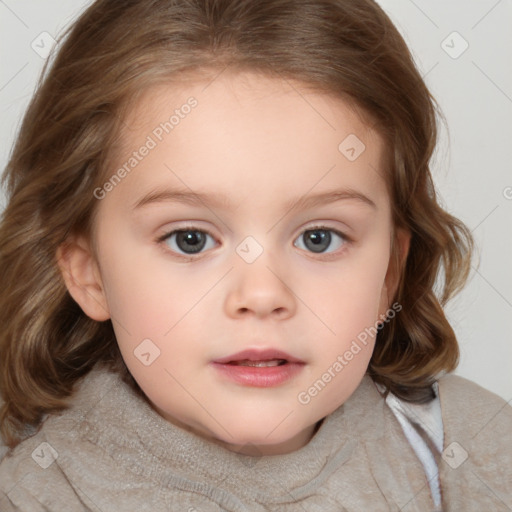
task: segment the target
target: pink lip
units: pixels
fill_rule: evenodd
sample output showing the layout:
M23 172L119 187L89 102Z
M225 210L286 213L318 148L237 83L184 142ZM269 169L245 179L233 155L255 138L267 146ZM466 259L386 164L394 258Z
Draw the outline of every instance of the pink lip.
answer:
M254 387L272 387L277 386L293 378L301 371L305 364L304 362L284 352L275 349L259 350L249 349L214 361L210 364L221 373L223 377L242 385ZM265 367L243 366L230 364L228 363L245 360L254 361L276 360L277 359L286 360L286 363L278 366Z
M262 350L250 349L245 350L223 358L217 359L212 362L222 364L237 361L247 360L254 361L259 361L279 359L283 359L293 363L304 363L304 361L298 359L282 351L275 349L266 349Z

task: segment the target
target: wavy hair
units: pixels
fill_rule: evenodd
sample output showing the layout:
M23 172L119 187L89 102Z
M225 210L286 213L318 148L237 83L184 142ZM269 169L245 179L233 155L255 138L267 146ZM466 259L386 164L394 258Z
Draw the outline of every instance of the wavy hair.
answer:
M58 51L45 66L23 122L3 176L8 201L0 222L0 391L4 402L0 410L0 431L7 445L13 447L40 425L46 415L66 408L78 380L89 372L97 362L103 362L137 388L120 355L110 321L97 322L87 317L69 295L57 264L56 251L72 233L90 236L98 202L92 192L103 183L123 127L123 117L140 93L150 86L175 81L204 72L215 76L228 66L234 71L255 71L280 80L295 80L319 92L344 98L374 122L388 149L385 173L393 210L394 224L412 232L409 254L404 262L392 255L400 280L394 299L403 309L380 329L368 371L374 380L404 399L418 403L431 399L431 384L440 373L454 370L458 359L457 339L441 308L463 286L468 276L473 243L469 229L439 206L429 167L437 136L438 106L429 92L401 35L381 8L373 0L124 0L97 0L59 39Z

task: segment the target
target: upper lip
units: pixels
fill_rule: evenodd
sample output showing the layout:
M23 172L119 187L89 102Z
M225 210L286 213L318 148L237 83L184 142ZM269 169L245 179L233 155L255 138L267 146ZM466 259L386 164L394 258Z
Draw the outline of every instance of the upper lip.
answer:
M296 363L303 363L305 362L281 350L271 348L269 349L264 349L260 350L256 349L247 349L242 351L213 361L215 363L225 364L230 362L246 360L255 361L276 360L280 359Z

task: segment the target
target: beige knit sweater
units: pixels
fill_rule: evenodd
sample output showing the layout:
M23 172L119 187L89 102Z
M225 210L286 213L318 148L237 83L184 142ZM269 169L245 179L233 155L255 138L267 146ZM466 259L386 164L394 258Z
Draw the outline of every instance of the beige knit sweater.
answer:
M369 377L365 377L358 388L346 403L326 418L310 442L300 450L286 455L255 457L238 454L168 423L115 375L104 370L94 370L86 378L75 396L72 408L46 420L39 432L19 445L0 465L0 511L51 512L99 511L104 512L178 511L183 512L257 512L261 511L298 512L378 512L383 511L424 512L434 510L430 489L422 466L397 420ZM438 463L444 512L512 511L512 408L499 397L460 377L446 376L438 382L444 428L444 452Z

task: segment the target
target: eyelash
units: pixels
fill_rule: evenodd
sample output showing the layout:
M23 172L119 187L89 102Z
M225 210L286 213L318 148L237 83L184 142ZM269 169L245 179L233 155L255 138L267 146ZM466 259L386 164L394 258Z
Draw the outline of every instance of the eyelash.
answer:
M316 254L321 257L327 258L335 256L339 256L340 251L343 251L346 245L354 241L342 232L330 227L322 225L314 225L302 231L296 239L298 239L305 233L311 231L324 231L333 233L340 237L344 245L339 249L333 252L325 253L315 253L311 251L306 251L310 254ZM157 238L156 242L160 245L165 245L165 242L174 234L181 232L199 232L207 235L216 241L216 237L211 232L206 229L191 225L172 230ZM201 252L194 254L186 254L178 253L166 246L164 250L187 260L188 261L193 261L205 253Z

